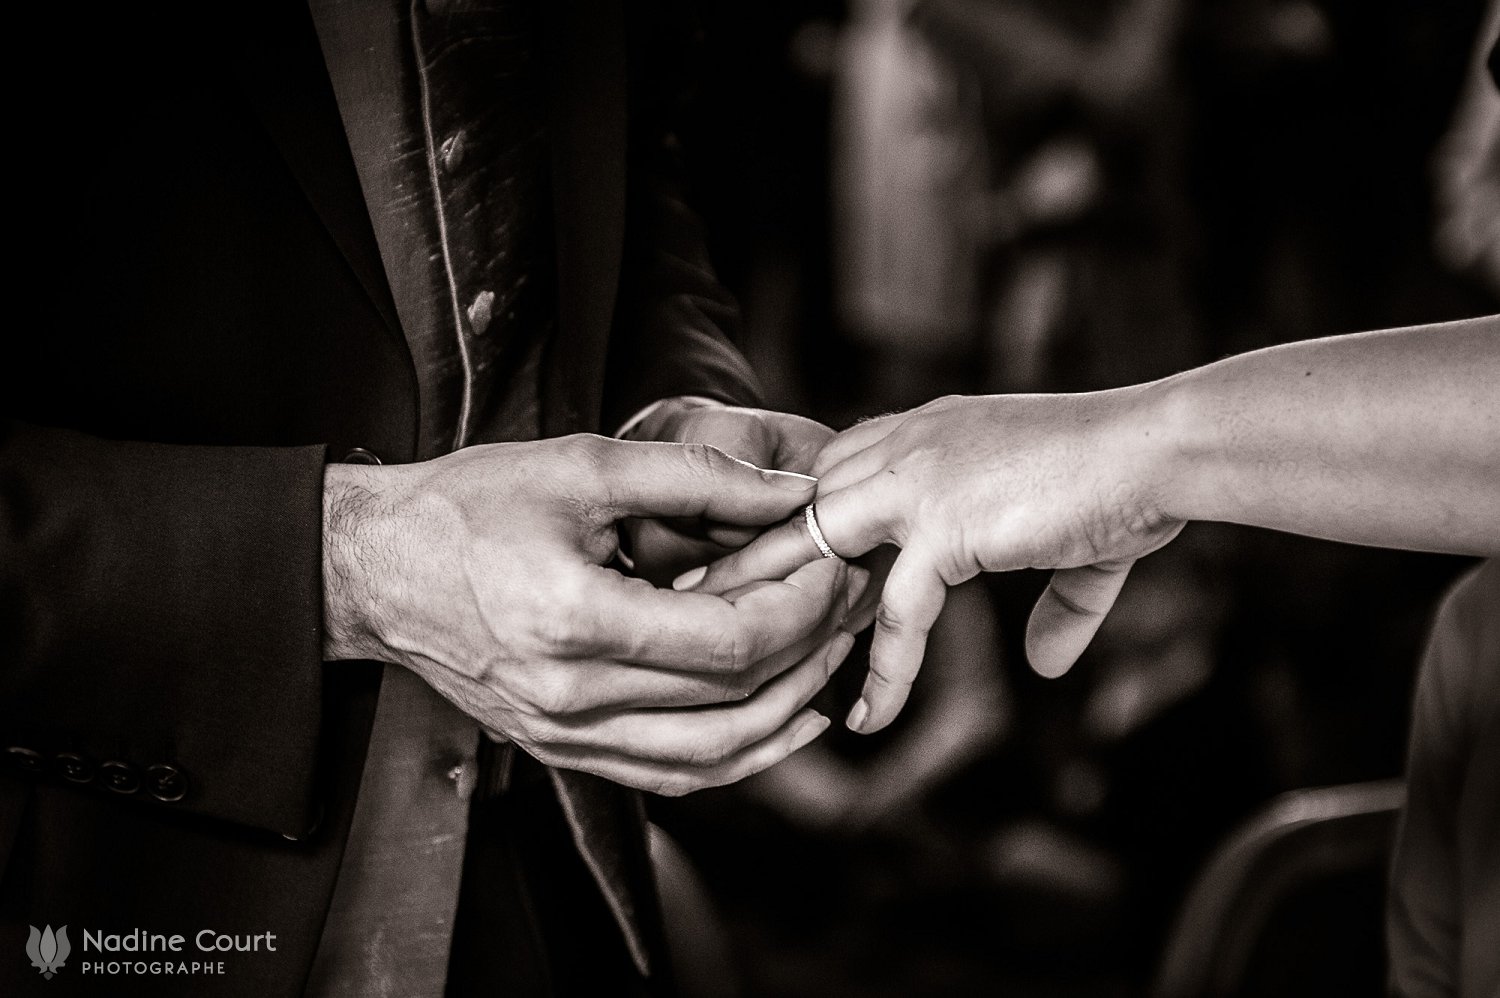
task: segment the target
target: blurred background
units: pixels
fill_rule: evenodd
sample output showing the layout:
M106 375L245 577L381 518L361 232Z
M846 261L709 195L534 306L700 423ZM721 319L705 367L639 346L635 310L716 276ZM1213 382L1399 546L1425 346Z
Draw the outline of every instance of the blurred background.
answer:
M1156 378L1227 354L1306 337L1478 315L1500 309L1500 114L1474 59L1482 29L1493 40L1496 9L1480 0L719 0L704 5L698 81L683 137L722 276L745 307L743 342L772 404L840 426L948 393L1091 390ZM904 718L878 737L851 736L840 724L864 677L858 650L820 704L837 722L819 742L751 784L653 804L655 820L680 840L709 887L744 994L780 996L949 994L1130 995L1147 993L1188 885L1231 830L1282 791L1400 776L1415 667L1435 600L1467 563L1463 559L1361 549L1221 525L1192 525L1175 544L1139 564L1094 648L1063 680L1031 676L1019 642L1041 573L982 578L953 593ZM1342 945L1365 948L1379 988L1379 877L1340 893L1317 921L1323 930L1358 924Z

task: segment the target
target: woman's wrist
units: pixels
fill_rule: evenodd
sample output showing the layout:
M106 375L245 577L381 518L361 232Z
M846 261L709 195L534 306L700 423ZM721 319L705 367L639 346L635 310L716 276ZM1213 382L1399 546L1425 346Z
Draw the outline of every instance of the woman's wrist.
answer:
M1122 390L1131 394L1127 431L1149 516L1159 521L1213 520L1223 518L1213 485L1220 455L1214 445L1215 421L1205 405L1201 385L1188 373Z

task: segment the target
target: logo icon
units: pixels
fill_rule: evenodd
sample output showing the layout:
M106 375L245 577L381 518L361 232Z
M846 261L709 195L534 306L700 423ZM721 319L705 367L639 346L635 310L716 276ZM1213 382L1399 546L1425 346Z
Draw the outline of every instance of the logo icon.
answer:
M33 966L41 972L44 978L50 980L63 965L70 954L71 947L66 934L66 926L61 927L55 934L51 926L45 926L44 931L40 931L34 926L29 926L30 932L26 947L26 952Z

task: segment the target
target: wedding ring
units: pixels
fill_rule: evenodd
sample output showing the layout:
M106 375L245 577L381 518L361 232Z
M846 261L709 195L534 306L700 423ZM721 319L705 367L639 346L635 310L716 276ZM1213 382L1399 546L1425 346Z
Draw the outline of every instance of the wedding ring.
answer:
M804 519L810 536L824 558L837 558L838 556L828 543L817 521L815 510L815 503L810 503L803 509Z

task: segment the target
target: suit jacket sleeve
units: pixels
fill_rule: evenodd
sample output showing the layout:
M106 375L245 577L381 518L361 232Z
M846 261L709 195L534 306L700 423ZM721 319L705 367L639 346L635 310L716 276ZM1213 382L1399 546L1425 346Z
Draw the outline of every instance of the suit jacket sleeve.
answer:
M105 777L123 762L141 783L131 796L153 805L202 812L298 838L314 824L314 774L321 709L321 505L324 448L203 447L119 442L7 420L0 422L0 745L39 778L69 785L57 755L80 755L93 773L79 792L118 793ZM179 769L186 794L180 802L163 803L153 791L165 765Z
M605 426L618 426L647 404L676 395L704 395L734 404L755 405L761 401L753 372L732 342L739 328L739 305L719 282L710 261L704 223L688 204L686 174L674 124L684 99L692 50L692 19L686 12L652 8L656 17L638 16L632 27L632 103L625 248L617 322L609 356L604 404Z

